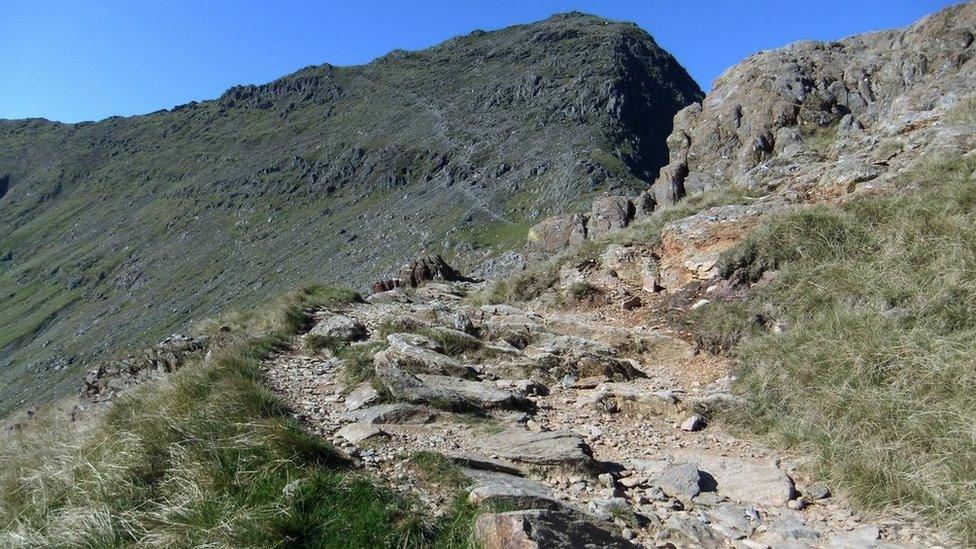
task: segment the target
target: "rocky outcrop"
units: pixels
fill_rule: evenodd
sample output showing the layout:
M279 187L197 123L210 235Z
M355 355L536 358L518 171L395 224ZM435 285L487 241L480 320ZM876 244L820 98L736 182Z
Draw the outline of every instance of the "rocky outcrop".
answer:
M467 279L451 266L439 255L433 255L416 259L404 265L400 268L396 277L389 279L374 282L371 286L372 293L378 293L402 287L411 288L417 288L431 281L458 281Z
M666 225L660 246L650 253L658 265L648 269L646 289L676 289L691 281L714 278L718 256L751 230L764 215L798 204L845 201L860 195L892 192L904 179L905 171L941 154L976 149L976 123L969 114L975 97L971 87L976 75L976 3L967 3L940 11L906 28L858 35L836 42L799 42L780 49L760 52L730 68L717 79L705 100L682 109L674 118L674 129L668 138L669 160L648 190L627 205L618 197L602 197L582 219L585 237L594 238L625 227L649 212L674 205L685 197L723 186L744 189L761 196L748 206L718 206ZM550 257L571 244L566 238L553 238L543 246L529 241L523 252L527 260ZM538 224L540 235L551 219Z
M714 279L718 274L717 264L722 253L730 248L757 226L763 215L774 210L785 208L786 204L778 202L765 202L751 206L734 205L718 207L666 224L661 231L661 243L658 253L661 259L657 266L658 272L655 278L652 265L648 267L648 282L645 287L661 286L666 289L678 288L692 281Z
M527 259L543 259L559 252L571 246L584 242L587 237L587 230L588 216L581 214L570 214L548 218L531 227L528 233L524 253Z
M674 117L674 130L669 139L669 161L654 184L655 196L675 198L716 184L779 185L787 182L780 171L771 172L761 166L784 160L800 164L799 155L815 161L818 155L857 156L858 148L873 148L894 143L917 142L920 147L932 146L924 140L904 136L906 132L938 136L929 132L945 111L972 91L974 29L976 29L976 6L967 4L943 10L905 29L861 34L837 42L799 42L773 51L763 51L730 68L717 79L704 102L686 107ZM873 172L886 172L892 167L891 159L866 159ZM838 148L836 151L811 151L811 144ZM939 139L953 139L945 133ZM918 160L918 152L908 153ZM878 177L874 173L863 181Z
M100 363L85 376L81 393L81 400L88 402L99 402L111 400L126 390L138 384L178 369L192 356L197 355L207 348L208 338L186 336L174 333L156 345L136 354L131 354L121 358Z

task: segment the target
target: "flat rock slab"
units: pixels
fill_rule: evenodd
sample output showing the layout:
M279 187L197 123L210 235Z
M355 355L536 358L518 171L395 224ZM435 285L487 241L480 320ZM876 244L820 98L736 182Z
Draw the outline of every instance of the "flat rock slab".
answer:
M407 304L416 302L417 300L409 295L403 290L399 288L396 288L391 290L382 292L374 293L365 299L366 302L372 304Z
M570 431L537 432L517 430L509 430L475 442L480 445L482 451L490 455L517 462L545 466L581 468L592 464L592 458L590 449L580 436Z
M468 366L463 365L456 360L433 349L422 346L406 344L412 340L421 341L417 337L436 345L427 338L413 334L392 334L387 341L392 344L390 348L376 355L373 361L390 362L396 362L397 367L413 374L419 373L463 377L472 377L476 372Z
M691 452L682 452L675 455L674 462L694 464L703 474L703 482L707 483L714 482L714 488L718 493L735 501L766 507L770 507L786 505L795 495L794 483L790 477L769 460L728 457L710 454L698 454ZM706 490L712 486L703 486Z
M485 549L579 548L632 548L637 546L615 534L603 525L589 520L577 513L535 509L521 511L482 514L475 521L475 542Z
M436 414L425 408L419 406L403 403L394 403L392 404L383 404L344 413L339 416L340 420L371 424L423 424L428 423L434 419Z
M525 409L531 406L529 401L510 392L499 388L490 382L470 381L449 376L429 375L420 374L416 376L427 388L437 391L449 391L475 407L485 409L507 408L512 409Z
M763 541L772 545L781 544L785 544L796 541L803 542L816 542L820 537L820 533L807 525L801 516L797 514L784 514L773 520L768 526L767 534L764 536Z
M501 473L516 476L523 476L524 472L513 463L507 461L494 459L485 456L469 453L460 452L456 453L446 453L443 455L456 464L468 469Z
M748 510L742 507L727 503L723 503L707 511L707 515L713 528L724 536L734 540L746 538L753 533L757 525L754 516L750 516Z
M411 333L394 333L387 336L386 340L390 348L400 352L408 352L417 347L441 353L443 349L441 345L427 337L422 335Z
M384 431L375 425L367 423L349 423L338 431L337 435L354 444L358 444L369 439L387 435Z
M717 549L727 547L723 538L707 524L692 515L675 514L670 516L658 536L659 540L671 542L671 546L708 549Z
M502 506L513 509L561 509L564 505L555 499L549 487L536 481L517 476L495 472L472 469L463 469L464 474L475 483L469 494L468 501L473 504L482 504Z
M370 382L364 382L358 386L346 396L345 403L347 411L353 411L376 403L380 401L380 395Z

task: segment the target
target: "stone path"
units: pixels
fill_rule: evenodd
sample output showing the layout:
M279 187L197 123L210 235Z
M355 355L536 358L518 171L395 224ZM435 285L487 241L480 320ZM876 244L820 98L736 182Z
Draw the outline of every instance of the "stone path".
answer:
M371 296L369 302L334 311L320 311L312 335L297 339L293 349L269 358L263 367L267 381L314 431L329 439L392 487L415 495L437 512L447 506L452 495L419 479L408 458L418 452L436 452L457 463L468 480L469 500L507 511L483 514L477 521L477 535L488 548L529 541L545 546L744 547L935 547L928 534L896 518L863 517L827 486L803 476L792 459L731 436L707 420L713 411L736 401L729 391L728 365L718 358L696 354L691 345L665 328L610 309L530 311L504 305L477 307L463 304L462 296L476 288L470 284L431 284L408 294L399 289ZM310 348L322 342L348 341L348 347L336 353ZM356 385L350 372L371 378Z

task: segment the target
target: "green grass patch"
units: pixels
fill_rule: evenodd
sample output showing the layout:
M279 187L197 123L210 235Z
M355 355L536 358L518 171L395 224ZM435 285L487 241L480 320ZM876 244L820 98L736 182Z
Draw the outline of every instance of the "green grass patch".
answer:
M344 361L343 378L343 385L348 390L352 390L358 385L368 381L373 382L374 387L382 394L386 390L376 381L375 369L373 359L376 354L387 347L386 342L371 342L367 343L360 343L344 347L337 352L336 356Z
M526 221L520 221L498 220L498 221L481 225L467 229L457 235L460 240L471 243L477 248L489 248L497 250L503 250L516 249L522 242L533 223Z
M924 513L935 527L953 530L968 543L976 542L976 411L976 360L971 349L976 348L976 183L972 176L976 160L960 156L931 163L906 176L903 185L911 191L884 198L866 199L835 207L821 206L787 213L771 219L723 257L722 274L737 281L755 281L766 271L778 270L776 278L760 287L745 302L703 308L705 339L716 347L733 347L747 408L730 420L816 456L819 472L870 507L908 506ZM768 328L773 321L786 327L780 334Z
M128 393L82 431L53 412L26 429L0 441L0 542L3 546L74 547L168 546L179 547L465 547L474 512L460 507L437 519L428 518L416 502L375 485L349 467L342 456L323 440L307 433L260 380L261 360L287 341L311 320L307 312L318 302L352 298L352 294L315 286L286 296L263 309L266 319L241 321L240 334L229 335L209 360L195 361L165 379ZM267 328L263 336L244 335Z
M469 480L463 473L460 466L441 454L428 451L418 451L409 458L409 464L419 475L424 481L435 483L456 488L460 488L469 484Z

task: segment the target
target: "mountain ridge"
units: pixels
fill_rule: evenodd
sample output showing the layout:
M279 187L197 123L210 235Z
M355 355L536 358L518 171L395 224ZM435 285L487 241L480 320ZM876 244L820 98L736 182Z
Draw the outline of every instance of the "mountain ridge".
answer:
M0 378L31 367L34 372L5 391L24 390L48 374L66 383L77 362L104 355L135 334L143 345L238 300L255 300L313 277L364 284L423 252L448 251L468 270L514 247L531 221L607 189L639 189L667 159L663 141L676 111L702 96L699 88L676 61L635 25L607 22L591 16L569 16L450 40L421 52L393 52L369 64L352 68L323 65L305 69L260 86L235 86L216 99L133 117L112 117L100 122L67 124L36 120L0 122L0 174L8 183L0 208L0 282L10 290L3 296L6 314L0 316Z

